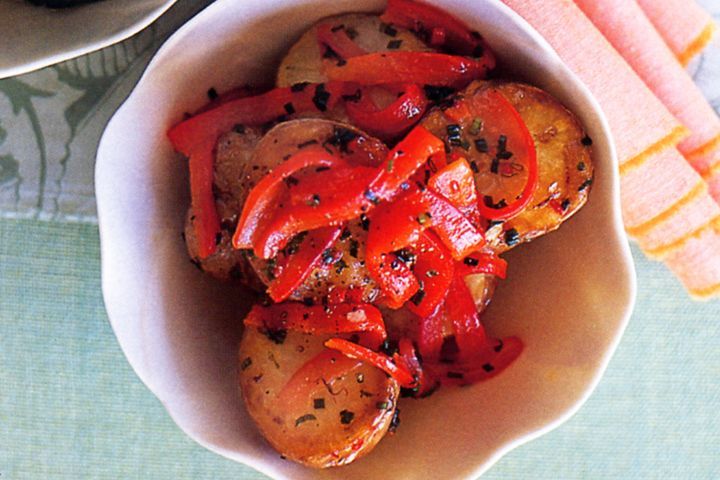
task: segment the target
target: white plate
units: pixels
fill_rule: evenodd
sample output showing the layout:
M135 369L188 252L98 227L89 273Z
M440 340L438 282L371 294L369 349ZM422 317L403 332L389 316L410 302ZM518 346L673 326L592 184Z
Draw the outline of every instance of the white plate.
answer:
M1 0L0 5L0 29L3 46L0 50L0 78L18 75L50 65L99 49L120 41L139 31L151 23L173 4L177 0L104 0L94 3L61 9L51 9L36 6L24 0Z
M275 478L310 479L393 479L472 478L484 471L508 450L557 426L579 408L597 384L619 340L631 312L635 291L634 271L620 216L616 160L607 125L595 101L543 40L526 23L497 0L444 0L435 2L483 33L500 57L528 79L555 94L580 117L594 141L596 176L588 205L558 231L508 254L509 278L500 288L486 318L496 335L518 334L527 345L523 355L507 371L490 381L462 389L444 389L424 401L403 401L401 427L395 436L384 439L371 454L347 467L319 472L283 460L265 443L247 416L236 388L236 360L242 313L248 306L246 297L200 273L189 263L180 234L188 202L186 162L174 153L165 135L167 128L204 103L210 86L222 91L234 85L271 79L281 55L305 28L320 17L343 12L382 10L383 2L375 0L218 0L177 32L159 51L130 97L109 123L98 152L96 179L102 253L103 291L110 322L131 365L183 430L202 445L229 458L243 462Z

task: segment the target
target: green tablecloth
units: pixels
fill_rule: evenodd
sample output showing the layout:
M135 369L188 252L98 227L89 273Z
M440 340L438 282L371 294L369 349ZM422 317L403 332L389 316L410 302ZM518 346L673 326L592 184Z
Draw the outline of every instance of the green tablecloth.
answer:
M152 27L124 44L20 78L0 81L0 389L0 479L164 479L265 478L253 470L210 453L190 440L175 426L157 400L137 379L123 356L108 323L101 296L99 248L92 188L92 172L95 144L110 113L123 98L162 39L199 7L181 3ZM720 301L694 304L663 265L649 261L634 249L639 288L636 310L621 344L596 392L575 417L553 432L508 454L482 479L720 479ZM715 48L694 71L697 82L711 89L720 77L720 48ZM718 0L703 0L704 5L718 10Z

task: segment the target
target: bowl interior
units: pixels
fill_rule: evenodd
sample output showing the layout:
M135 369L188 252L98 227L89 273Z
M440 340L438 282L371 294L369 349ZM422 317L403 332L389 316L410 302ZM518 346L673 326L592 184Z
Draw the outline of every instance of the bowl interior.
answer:
M236 388L236 357L243 313L249 306L247 296L239 289L220 284L198 272L188 260L180 234L188 202L186 162L173 152L164 134L169 126L205 102L210 86L220 91L245 82L271 81L281 55L306 27L321 17L345 12L382 10L383 2L373 0L247 1L218 0L176 33L160 51L131 95L109 124L99 147L96 176L102 252L103 290L110 321L129 362L183 430L206 447L277 478L454 478L478 475L510 448L555 426L575 411L597 383L629 317L634 295L634 271L620 220L614 153L606 125L594 101L538 35L497 0L446 0L434 2L457 15L484 34L500 58L521 76L556 95L580 117L594 141L596 180L587 206L557 232L510 252L508 280L500 287L486 318L493 333L519 335L526 344L526 352L511 368L491 381L463 389L445 389L425 400L402 402L402 426L395 436L384 439L371 455L341 469L312 471L283 460L264 442L247 416Z

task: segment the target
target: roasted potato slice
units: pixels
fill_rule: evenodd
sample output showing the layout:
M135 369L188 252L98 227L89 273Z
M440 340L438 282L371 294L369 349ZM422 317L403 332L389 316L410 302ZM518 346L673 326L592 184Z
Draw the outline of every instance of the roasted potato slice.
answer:
M390 27L384 24L377 15L361 14L347 14L328 18L321 20L307 31L291 48L279 67L276 83L277 87L285 87L304 82L325 82L327 79L323 73L323 56L325 52L318 42L317 37L317 26L329 23L335 29L342 30L350 36L357 45L369 53L393 50L420 51L432 50L408 30L394 26Z
M445 140L451 151L462 156L479 167L474 177L479 185L495 182L498 173L491 170L489 155L480 151L472 132L472 124L483 121L473 110L473 104L466 100L487 88L496 87L510 102L520 114L533 138L537 154L539 177L538 187L529 204L520 214L502 223L491 225L486 234L490 247L497 252L502 252L556 229L586 202L593 175L590 141L576 117L549 94L535 87L515 82L475 82L453 98L453 104L467 103L469 115L460 122L448 118L443 111L443 107L437 108L426 116L422 123L429 130ZM453 129L454 141L450 141L447 128L450 124L459 126L460 135Z
M194 223L195 217L191 207L189 208L185 223L184 236L188 253L192 261L202 270L222 280L239 280L253 287L260 285L252 268L247 261L245 252L233 249L231 241L245 197L254 184L268 171L269 166L259 166L255 169L250 161L255 148L262 137L261 129L254 128L245 128L244 130L229 132L221 136L217 144L214 178L214 191L216 195L216 206L221 223L220 237L214 253L205 259L200 259L198 254L199 246L195 233Z
M254 327L246 327L239 349L239 384L247 410L268 442L284 457L309 466L323 468L346 464L369 452L387 432L394 420L399 392L398 383L379 369L363 362L348 359L341 354L325 348L322 344L330 337L296 332L264 332Z
M351 126L326 120L314 119L306 119L282 123L270 130L259 143L250 161L251 164L277 165L284 159L310 145L323 145L339 155L356 159L360 163L372 166L380 164L388 151L383 143ZM318 302L333 289L339 287L346 288L355 287L361 290L364 301L372 302L379 293L377 286L369 277L364 263L365 241L368 233L363 229L362 221L350 221L345 230L333 248L332 265L323 265L313 271L308 279L290 298L295 300L312 299ZM250 260L261 280L268 285L272 275L269 269L273 262L268 262L255 257ZM347 141L353 138L353 143L348 146ZM358 148L362 148L365 153L359 154Z
M190 256L201 269L221 279L239 279L259 289L271 281L273 261L268 262L233 248L231 241L241 210L249 192L264 175L291 155L311 145L322 146L342 156L349 157L364 165L376 165L382 162L387 152L386 146L380 141L349 125L323 119L300 119L281 123L262 136L259 130L247 128L241 133L231 132L223 135L218 141L214 184L216 203L223 227L216 252L202 261L197 257L197 241L194 233L192 212L188 213L185 230L186 242ZM333 264L316 269L291 298L297 300L312 299L318 302L335 287L353 287L361 289L363 299L369 302L374 300L379 292L375 283L371 281L364 265L365 242L367 233L361 220L350 222L333 249Z

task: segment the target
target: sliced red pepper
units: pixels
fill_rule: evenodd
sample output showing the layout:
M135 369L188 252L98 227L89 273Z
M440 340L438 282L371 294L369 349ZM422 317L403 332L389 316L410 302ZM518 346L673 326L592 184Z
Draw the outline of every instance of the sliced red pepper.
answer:
M498 207L485 204L494 202L493 196L508 195L507 191L484 191L483 185L478 185L480 197L478 206L483 217L494 220L506 220L520 213L530 202L538 185L538 168L537 155L533 139L525 123L519 113L513 106L500 92L493 88L488 88L481 94L472 95L471 101L475 112L480 114L484 120L478 135L492 142L489 153L497 159L499 152L499 138L505 137L506 141L506 148L512 155L512 161L522 166L526 171L524 184L513 200L506 201L506 205ZM497 175L503 175L500 169L498 164Z
M378 175L378 169L373 167L351 166L339 166L321 171L310 170L307 175L296 177L298 182L289 189L289 202L283 207L289 209L300 207L307 207L311 210L321 209L337 201L341 198L346 197L348 192L355 190L359 192L361 187L369 185Z
M471 167L463 157L447 165L430 178L428 183L428 187L445 198L458 208L473 206L477 201L477 194L474 177Z
M409 388L413 388L416 384L416 380L413 376L408 367L404 361L398 361L398 358L392 359L386 355L377 352L347 340L339 338L332 338L325 342L325 346L338 351L349 358L361 360L371 364L384 371L395 379L402 387Z
M320 198L319 204L305 205L297 205L283 210L271 221L260 237L254 242L256 254L262 258L272 258L294 236L298 233L330 225L336 225L355 218L368 211L381 200L389 200L398 192L402 191L402 184L432 155L444 155L444 143L421 126L417 126L388 155L373 181L364 183L356 181L354 186L337 191L330 185L317 193ZM323 195L325 190L333 191L334 195ZM323 197L331 200L323 202Z
M233 239L233 247L238 248L251 248L263 231L262 227L269 221L274 213L277 200L285 186L284 180L301 170L308 167L331 167L347 166L347 162L343 159L330 153L319 147L313 148L311 147L300 151L278 166L265 176L261 180L250 192L245 202ZM296 232L311 230L310 228Z
M459 360L463 361L484 350L489 340L472 296L464 281L464 276L460 271L456 270L445 304L445 316L451 321L455 338L459 351Z
M276 302L281 302L289 297L307 278L316 267L320 265L323 252L334 244L340 235L341 227L326 227L308 233L298 247L297 252L289 255L282 264L278 266L278 273L267 289L268 295Z
M353 187L340 192L333 196L325 194L324 190L317 193L320 202L316 203L295 205L279 211L254 243L255 254L262 258L272 258L283 248L291 238L300 232L324 227L330 225L337 225L356 218L369 209L370 202L365 194L369 182L364 184L353 182ZM328 186L329 190L337 191L333 186Z
M414 295L419 291L419 283L415 275L407 264L398 258L394 252L416 243L420 238L427 226L420 222L426 214L426 207L419 195L411 194L402 197L398 200L392 203L384 205L375 212L371 219L366 246L366 253L365 260L369 275L378 285L384 293L387 306L395 309L399 308Z
M427 84L462 88L474 80L485 78L488 71L494 67L494 62L487 57L476 59L431 52L395 51L372 53L351 58L343 65L325 65L325 73L328 78L335 81L352 82L364 85L376 85L398 83L411 83L423 85Z
M429 395L437 388L437 383L433 381L427 376L417 355L412 341L407 338L401 338L398 343L398 352L394 355L404 361L409 371L415 379L415 386L412 390L416 390L414 396L419 397L424 397Z
M391 150L382 166L382 171L378 178L370 187L372 194L382 200L389 200L403 190L402 186L411 176L431 158L438 158L444 165L445 161L445 146L443 141L421 126L417 126Z
M419 350L425 360L430 360L434 361L439 359L444 341L444 330L443 326L445 321L444 302L430 315L419 319L418 342Z
M343 95L352 93L357 86L334 82L317 84L301 84L293 87L277 88L256 96L239 98L222 104L213 109L205 111L173 126L168 132L168 137L176 150L188 156L208 141L214 145L220 135L231 130L237 125L262 125L288 115L287 105L291 105L294 112L323 111L331 109L341 100Z
M506 279L507 262L501 258L494 254L485 252L478 252L467 256L462 262L458 262L456 267L463 277L472 274L487 274L496 276L502 279Z
M411 300L407 305L408 309L423 319L431 316L444 301L453 277L454 265L450 253L437 237L426 230L421 237L414 250L416 257L415 266L413 271L422 288Z
M427 108L429 103L423 91L415 84L409 84L403 86L401 95L393 102L383 109L379 109L371 100L367 90L361 91L360 99L356 102L347 102L345 106L349 117L357 127L385 140L392 139L405 132L421 119Z
M377 308L369 304L343 304L331 306L316 305L310 306L297 302L286 302L265 307L255 304L244 320L245 325L273 331L291 330L305 333L316 334L360 333L366 344L373 348L378 348L386 338L386 332L381 313Z
M480 220L479 215L477 189L473 173L471 168L467 161L463 158L459 158L443 168L430 178L428 182L428 187L442 196L455 206L475 224L478 225Z
M466 361L449 363L433 362L424 362L423 366L426 373L431 376L440 380L443 385L467 385L486 380L495 376L503 371L518 358L524 348L522 341L517 337L508 337L501 340L495 340L489 341L485 349Z
M220 220L216 209L213 191L214 173L214 142L203 145L198 143L194 152L189 155L190 188L191 192L191 206L194 217L194 228L198 243L198 256L202 259L209 257L215 250L220 229Z
M299 112L311 110L326 110L333 107L343 94L355 87L344 84L330 83L324 84L307 85L303 88L293 87L276 89L260 95L229 100L209 110L203 110L198 114L173 126L168 132L168 137L176 150L189 158L192 206L196 219L194 225L199 244L198 256L205 259L214 252L216 247L216 237L220 230L220 222L215 206L212 188L214 176L214 154L215 146L220 135L231 130L236 124L251 125L262 125L288 113L287 105L291 105L294 111Z
M360 360L350 358L337 351L326 349L302 365L293 375L278 394L278 401L281 405L294 406L301 405L308 401L309 395L321 381L331 385L333 380L346 374L361 364Z
M492 57L492 53L478 33L472 31L462 22L445 11L431 5L410 0L388 0L387 8L381 17L382 21L403 27L421 34L429 34L430 43L435 46L446 45L455 53L466 55L487 56Z
M334 27L330 24L322 24L317 27L317 37L320 44L330 48L340 57L346 60L350 58L366 54L367 52L358 45L348 36L347 32L342 26L338 27Z
M454 259L459 260L476 251L485 244L484 235L472 223L466 216L451 204L430 190L427 190L421 193L426 200L428 212L432 218L432 228L450 251Z
M483 236L462 213L445 200L429 190L425 190L408 194L376 211L371 220L366 250L366 264L370 275L378 284L385 295L385 299L389 308L399 308L419 291L420 287L418 280L408 266L393 253L418 242L425 229L432 228L449 250L451 256L456 259L461 259L480 248L484 243Z

